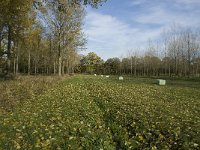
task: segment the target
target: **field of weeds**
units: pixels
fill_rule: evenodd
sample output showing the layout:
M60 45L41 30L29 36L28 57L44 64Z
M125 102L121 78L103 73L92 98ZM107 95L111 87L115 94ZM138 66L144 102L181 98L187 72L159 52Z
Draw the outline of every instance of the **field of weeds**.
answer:
M6 100L8 104L12 104L12 110L0 115L0 149L103 149L107 150L122 149L199 149L200 141L200 94L198 85L194 87L190 85L193 81L169 81L166 86L158 86L153 79L142 78L144 79L130 78L123 81L118 81L117 77L105 78L89 76L75 76L59 82L53 80L49 82L41 81L41 79L33 79L36 84L32 84L24 79L15 81L1 82L0 87L6 92L2 93L7 96ZM2 103L1 108L7 107L7 103ZM13 102L16 98L17 104ZM52 82L55 83L52 87Z
M31 98L42 94L48 89L62 80L66 79L64 78L66 77L61 77L39 76L20 76L13 80L0 81L0 112L10 111L14 111L13 110L17 104L23 104L24 101L26 101Z

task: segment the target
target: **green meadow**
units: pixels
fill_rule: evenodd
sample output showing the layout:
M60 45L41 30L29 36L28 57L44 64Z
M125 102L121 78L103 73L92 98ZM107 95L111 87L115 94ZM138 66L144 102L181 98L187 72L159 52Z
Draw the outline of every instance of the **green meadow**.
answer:
M0 149L4 150L21 149L71 149L75 150L82 149L88 150L89 149L95 150L134 149L150 150L163 149L186 149L200 149L200 80L184 79L166 79L167 83L164 87L156 84L156 78L142 78L124 77L124 81L119 81L117 76L112 76L108 78L98 76L76 75L77 76L59 78L51 77L25 77L11 81L0 81L0 88L1 92L0 101Z

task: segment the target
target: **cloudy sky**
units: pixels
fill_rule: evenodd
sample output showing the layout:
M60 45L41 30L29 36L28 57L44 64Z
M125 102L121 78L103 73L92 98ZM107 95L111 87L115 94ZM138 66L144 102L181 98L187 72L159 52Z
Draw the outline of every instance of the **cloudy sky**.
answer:
M126 56L128 50L132 50L137 48L141 48L141 49L147 45L149 40L154 41L158 41L161 39L161 35L164 29L168 28L174 24L178 24L182 26L191 27L195 28L200 27L200 0L107 0L107 2L97 9L86 7L87 13L83 29L88 41L87 46L87 50L84 51L83 54L87 54L89 52L95 52L101 57L105 60L108 58Z

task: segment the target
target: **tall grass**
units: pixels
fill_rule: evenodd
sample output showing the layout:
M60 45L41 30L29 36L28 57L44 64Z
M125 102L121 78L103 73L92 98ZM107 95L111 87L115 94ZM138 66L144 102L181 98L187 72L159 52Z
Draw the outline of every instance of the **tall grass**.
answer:
M15 80L0 81L0 112L14 111L12 110L16 108L15 107L16 105L21 104L28 99L29 99L34 96L37 96L44 93L47 89L51 88L52 86L60 81L66 77L59 77L53 76L55 77L47 76L20 76L16 78L15 79Z

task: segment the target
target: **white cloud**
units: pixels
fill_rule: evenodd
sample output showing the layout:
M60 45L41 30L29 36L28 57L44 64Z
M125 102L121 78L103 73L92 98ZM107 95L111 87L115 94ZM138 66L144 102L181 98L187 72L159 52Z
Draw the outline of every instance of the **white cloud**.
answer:
M88 14L86 17L86 23L84 27L84 31L88 39L88 49L85 53L90 51L94 51L100 56L105 59L112 57L118 57L122 55L122 54L126 55L127 51L131 49L145 46L150 38L153 41L161 39L161 34L165 28L170 27L173 23L182 25L180 26L200 27L200 21L199 17L200 13L200 10L195 7L200 6L200 0L168 0L164 1L158 0L154 0L150 2L149 0L130 0L126 8L120 8L122 14L117 14L107 11L107 15L103 12L97 11L90 9L88 9ZM119 6L116 6L116 9L119 9ZM123 15L123 11L125 12Z
M174 0L176 1L174 2L181 3L184 4L182 3L187 4L200 4L200 0Z
M146 4L144 3L149 4L153 4L157 3L158 4L163 3L167 3L173 5L174 3L185 4L191 5L194 4L200 4L200 0L151 0L153 1L147 0L130 0L130 4L135 5L137 5Z
M143 46L149 39L155 40L154 39L158 38L158 37L162 31L162 29L160 28L152 30L148 29L141 30L140 28L133 27L126 23L121 21L114 17L110 15L106 15L90 11L87 16L86 19L86 24L84 30L85 33L88 38L88 51L94 51L103 58L106 59L112 57L118 57L125 53L129 50L133 48L139 47Z
M157 25L168 26L173 23L177 23L182 25L183 26L187 26L198 27L200 24L199 14L192 12L196 10L185 11L175 10L174 9L165 7L162 5L158 6L155 6L147 8L146 9L145 11L140 13L140 14L133 18L134 21L145 24L153 24ZM179 1L183 1L187 2L187 0L176 0ZM193 0L194 2L196 1L194 0ZM179 6L182 7L184 6Z
M130 4L131 2L131 5L140 5L147 2L147 0L131 0Z

